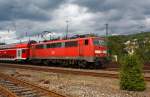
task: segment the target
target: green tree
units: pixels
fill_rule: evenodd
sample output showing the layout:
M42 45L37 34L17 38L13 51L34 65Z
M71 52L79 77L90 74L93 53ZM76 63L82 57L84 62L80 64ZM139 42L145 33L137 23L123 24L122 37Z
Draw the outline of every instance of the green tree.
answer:
M108 41L109 39L108 46L111 51L111 54L114 55L118 55L119 56L123 53L124 49L124 43L123 45L124 41L124 36L111 36L113 37L109 37Z
M136 54L141 58L143 58L141 59L145 62L143 63L150 63L150 43L148 42L144 43L146 44L143 43L143 44L139 42L139 48L136 49ZM144 41L144 40L143 39L143 41Z
M145 90L145 86L144 77L142 74L142 64L138 57L134 55L127 55L122 58L120 63L121 63L120 78L120 88L124 90L135 91L141 91Z

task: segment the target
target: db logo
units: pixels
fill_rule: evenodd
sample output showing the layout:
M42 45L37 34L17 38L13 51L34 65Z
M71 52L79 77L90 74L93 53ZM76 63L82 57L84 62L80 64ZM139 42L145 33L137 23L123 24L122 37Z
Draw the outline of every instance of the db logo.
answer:
M55 53L55 51L53 51L50 53L54 55Z

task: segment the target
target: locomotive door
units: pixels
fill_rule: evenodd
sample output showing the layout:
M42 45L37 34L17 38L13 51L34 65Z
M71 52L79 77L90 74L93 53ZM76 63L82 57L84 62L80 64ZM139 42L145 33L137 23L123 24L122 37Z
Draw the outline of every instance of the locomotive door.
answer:
M22 57L22 49L17 49L17 59L21 59Z
M79 56L83 56L83 51L84 53L83 49L84 51L83 46L83 40L79 40Z

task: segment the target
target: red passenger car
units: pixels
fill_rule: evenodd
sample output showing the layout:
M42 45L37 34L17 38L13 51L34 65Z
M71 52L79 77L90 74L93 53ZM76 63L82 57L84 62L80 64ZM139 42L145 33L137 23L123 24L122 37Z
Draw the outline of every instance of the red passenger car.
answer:
M11 60L15 61L22 60L26 60L29 56L29 52L28 43L21 43L17 44L12 44L4 45L0 45L0 60Z

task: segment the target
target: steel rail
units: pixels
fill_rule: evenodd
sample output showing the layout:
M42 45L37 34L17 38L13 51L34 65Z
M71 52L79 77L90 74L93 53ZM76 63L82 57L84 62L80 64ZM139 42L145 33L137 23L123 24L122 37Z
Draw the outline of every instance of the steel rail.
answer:
M119 74L117 73L118 74L114 73L99 72L98 72L90 70L86 70L74 69L70 69L56 68L58 67L54 68L53 66L53 68L45 66L39 66L27 65L15 64L7 65L9 64L4 64L0 63L0 66L13 68L24 69L39 71L47 72L62 73L67 74L82 75L87 76L102 77L117 78L119 78ZM146 82L147 81L150 81L150 77L145 77Z
M1 73L0 74L0 79L4 79L5 80L10 81L16 85L17 86L23 86L31 89L35 91L35 89L37 93L41 93L45 95L44 97L66 97L66 96L59 94L53 91L51 91L42 87L37 85L30 82L29 82L22 80L19 79L19 80L15 78L5 74ZM8 90L1 86L0 89L1 90L7 95L11 95L7 97L20 97L18 96L17 96L13 93L9 91L9 88Z
M9 91L8 89L1 86L0 87L0 92L1 92L3 96L10 97L19 97L17 95Z

